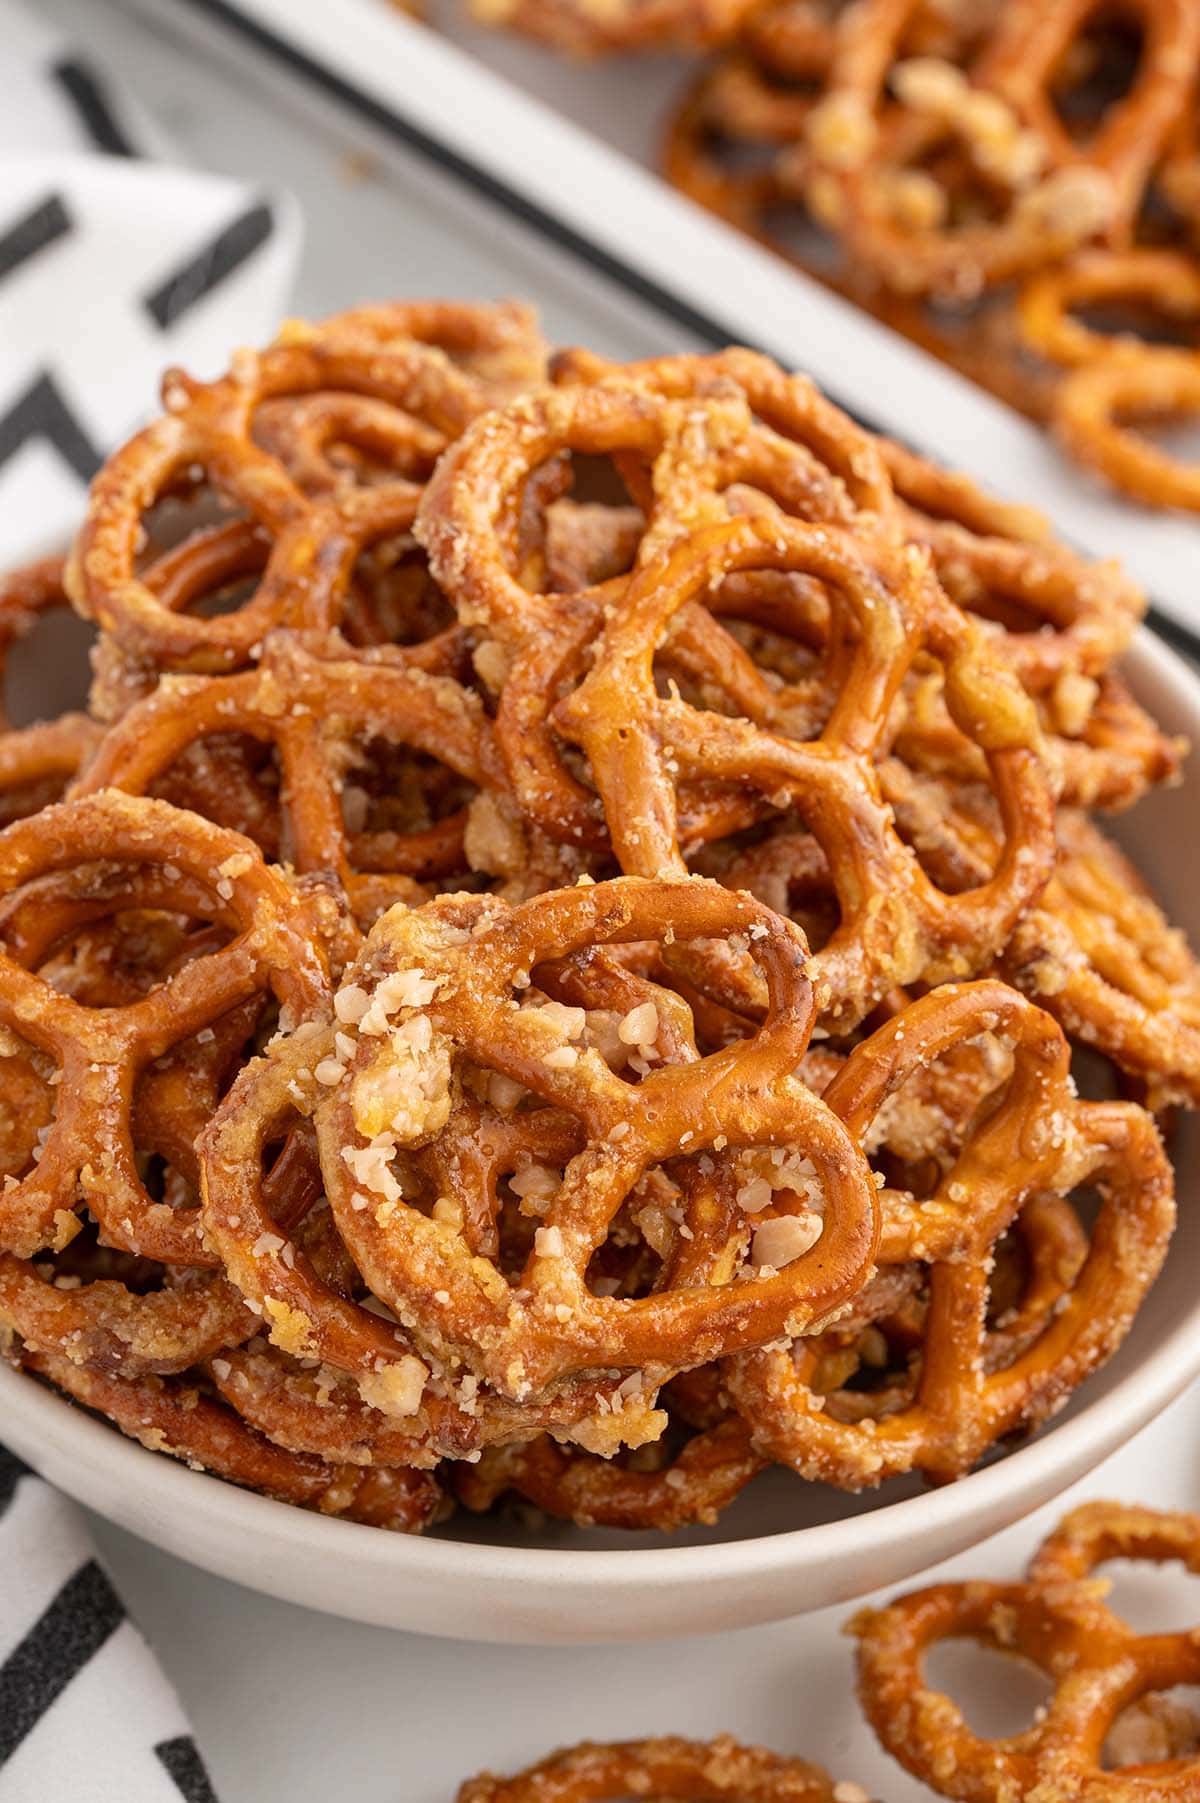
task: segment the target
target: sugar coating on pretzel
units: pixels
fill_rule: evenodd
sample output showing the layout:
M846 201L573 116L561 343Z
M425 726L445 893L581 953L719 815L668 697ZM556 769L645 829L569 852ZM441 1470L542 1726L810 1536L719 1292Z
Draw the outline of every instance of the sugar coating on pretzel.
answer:
M938 989L861 1043L825 1091L825 1101L861 1134L909 1073L983 1032L1012 1046L1012 1066L1000 1105L980 1118L928 1198L886 1197L879 1259L886 1264L918 1258L929 1265L929 1300L918 1366L906 1395L891 1398L882 1414L850 1422L838 1420L811 1379L822 1348L813 1340L735 1360L728 1382L759 1446L808 1475L857 1489L915 1467L942 1479L960 1475L998 1437L1035 1424L1061 1407L1077 1383L1116 1349L1158 1268L1173 1218L1172 1174L1151 1121L1136 1105L1078 1102L1070 1086L1067 1045L1056 1024L998 982ZM1017 1343L1010 1361L989 1364L985 1348L990 1265L997 1242L1031 1196L1069 1195L1086 1184L1103 1197L1085 1261L1052 1300L1029 1344Z
M1200 1743L1195 1718L1181 1720L1162 1693L1198 1681L1200 1658L1195 1632L1137 1634L1105 1601L1106 1583L1093 1577L1095 1569L1113 1558L1159 1564L1180 1561L1188 1572L1200 1569L1200 1519L1116 1502L1092 1502L1070 1513L1033 1556L1025 1582L945 1582L856 1617L860 1700L881 1743L903 1766L941 1795L984 1803L1008 1803L1008 1798L1093 1798L1113 1803L1140 1797L1185 1798L1200 1779ZM1012 1736L984 1740L968 1726L956 1704L925 1681L923 1662L935 1644L965 1637L1035 1664L1053 1684L1052 1694L1030 1727Z
M445 897L418 910L396 908L380 920L334 1002L341 1025L312 1041L309 1079L326 1090L315 1113L326 1187L340 1233L370 1285L438 1368L461 1373L517 1404L552 1400L557 1390L614 1369L620 1378L587 1439L656 1437L661 1419L641 1424L658 1383L672 1372L827 1316L854 1294L876 1241L874 1188L856 1147L791 1073L803 1055L814 1014L799 935L749 899L694 878L677 884L624 880L551 893L513 908L483 898ZM752 1042L700 1058L688 1034L670 1062L668 1005L652 987L618 1022L618 1045L632 1049L637 1082L618 1074L587 1039L588 1010L538 998L538 965L646 939L666 912L676 941L734 933L748 945L767 982L768 1013ZM522 1185L539 1224L520 1270L510 1281L484 1253L494 1234L495 1195L472 1196L463 1159L456 1162L457 1191L436 1193L431 1212L405 1196L405 1151L425 1148L437 1161L440 1133L454 1128L460 1088L481 1089L524 1094L578 1124L558 1181L548 1165L543 1193ZM671 1173L681 1218L651 1292L624 1300L595 1293L587 1272L628 1198L662 1166ZM208 1229L241 1276L249 1233L244 1194L223 1178L224 1146L218 1135L208 1167ZM738 1201L746 1152L778 1172L779 1209L768 1259ZM320 1327L312 1314L276 1301L288 1349L312 1353ZM228 1136L245 1130L236 1106ZM229 1230L231 1212L243 1222L239 1240Z

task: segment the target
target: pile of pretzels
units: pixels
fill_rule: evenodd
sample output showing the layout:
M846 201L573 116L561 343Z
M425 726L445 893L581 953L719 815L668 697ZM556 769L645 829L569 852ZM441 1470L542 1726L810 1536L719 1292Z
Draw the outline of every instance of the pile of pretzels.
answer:
M1179 776L1182 748L1140 708L1118 671L1143 602L1116 566L1085 563L1036 516L861 430L803 378L744 350L615 366L581 350L550 352L526 308L423 302L362 308L236 354L218 381L167 372L161 414L101 468L70 555L14 574L0 589L0 651L31 630L52 647L61 605L95 625L88 710L0 734L0 1322L10 1360L153 1448L250 1488L332 1514L407 1531L515 1499L582 1524L663 1530L712 1520L769 1464L852 1491L910 1472L943 1483L1047 1420L1122 1342L1167 1253L1175 1203L1159 1124L1200 1097L1200 977L1188 947L1096 818Z

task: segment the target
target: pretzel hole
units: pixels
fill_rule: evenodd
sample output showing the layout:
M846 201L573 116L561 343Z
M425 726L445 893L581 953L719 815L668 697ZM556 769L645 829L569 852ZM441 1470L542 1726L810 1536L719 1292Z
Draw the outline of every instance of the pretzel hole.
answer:
M1157 1563L1148 1560L1115 1559L1096 1566L1093 1572L1107 1581L1111 1587L1106 1598L1107 1605L1119 1618L1139 1633L1166 1633L1188 1631L1200 1620L1200 1574L1188 1571L1180 1561Z
M1146 39L1141 20L1130 8L1103 3L1096 5L1058 61L1050 77L1049 94L1058 117L1076 143L1086 143L1105 122L1110 114L1130 93L1138 78Z
M341 792L342 819L351 842L351 862L361 870L409 875L419 879L446 876L466 869L462 824L439 833L434 829L448 826L454 816L467 807L477 791L473 785L433 757L404 744L377 737L353 745Z
M176 1208L196 1206L199 1194L178 1169L159 1152L135 1149L135 1166L140 1180L151 1202Z
M148 794L203 814L216 824L252 839L271 862L281 855L279 826L280 776L270 748L246 733L212 733L194 739L148 789Z
M1168 1691L1150 1692L1139 1698L1119 1715L1111 1726L1101 1754L1101 1766L1107 1771L1180 1759L1194 1759L1200 1752L1200 1685L1179 1685Z
M456 617L447 599L428 571L425 556L408 535L399 535L372 545L360 555L355 568L351 600L341 626L348 640L355 645L392 644L402 646L420 645L455 624Z
M532 471L525 482L518 513L515 546L510 547L508 560L519 580L548 592L575 592L630 571L637 551L645 520L629 482L644 488L643 499L649 499L649 488L641 470L629 465L629 480L611 457L572 452L553 457Z
M115 1281L134 1295L149 1295L163 1288L168 1268L155 1260L144 1258L104 1245L100 1242L98 1225L87 1210L80 1213L80 1230L67 1246L50 1258L37 1258L35 1268L42 1277L60 1289L69 1290L98 1281Z
M1023 1733L1035 1725L1054 1694L1053 1682L1036 1665L1018 1656L966 1638L948 1638L935 1643L925 1659L925 1683L949 1696L962 1714L971 1732L987 1740L1006 1739Z
M91 679L90 651L96 637L95 628L65 606L41 611L5 652L0 643L0 667L3 671L3 712L12 726L20 727L85 707Z
M730 888L747 890L760 902L801 927L811 952L821 951L840 924L841 912L829 878L828 866L820 846L795 813L786 813L700 849L688 861L693 872L715 878Z
M576 503L620 509L634 505L634 499L629 486L619 467L610 457L576 452L570 458L570 496Z
M1126 426L1151 445L1182 463L1200 466L1200 408L1189 412L1166 413L1133 402L1115 407L1113 416L1117 424Z
M1079 303L1070 308L1070 316L1091 331L1105 337L1132 337L1148 344L1194 350L1200 343L1200 319L1172 311L1169 293L1159 299L1141 301L1135 297Z
M911 1073L885 1100L869 1130L866 1141L868 1154L889 1183L921 1198L931 1195L977 1127L1002 1101L1014 1068L1013 1048L1003 1037L987 1031L957 1044Z
M196 955L207 955L228 941L229 935L222 927L161 909L121 906L127 899L115 885L107 898L101 888L97 902L110 901L112 906L91 922L63 921L60 930L42 947L31 967L53 988L91 1009L125 1006L162 987L176 969Z
M6 1027L0 1030L0 1177L18 1179L31 1170L39 1154L53 1119L57 1094L57 1071L51 1060Z

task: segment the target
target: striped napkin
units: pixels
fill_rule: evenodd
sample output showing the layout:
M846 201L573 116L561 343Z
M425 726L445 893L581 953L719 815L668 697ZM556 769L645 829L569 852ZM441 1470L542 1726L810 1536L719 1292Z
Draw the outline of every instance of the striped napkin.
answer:
M96 1558L81 1512L0 1447L0 1568L5 1572L0 1611L0 1800L10 1803L160 1803L218 1803L214 1791L174 1691Z

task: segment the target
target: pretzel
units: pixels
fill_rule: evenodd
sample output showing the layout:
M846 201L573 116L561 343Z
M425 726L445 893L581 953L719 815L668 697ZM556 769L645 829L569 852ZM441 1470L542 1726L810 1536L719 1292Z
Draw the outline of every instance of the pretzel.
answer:
M700 409L651 392L645 383L572 388L559 394L530 397L481 423L444 457L422 503L416 531L429 552L431 568L466 624L484 626L497 645L503 674L496 718L497 738L519 806L546 832L571 844L600 848L606 840L595 795L567 766L549 712L555 696L581 667L604 608L621 583L607 581L564 597L529 592L516 575L516 524L535 473L566 452L620 453L652 510L639 555L646 557L654 536L669 538L694 523L698 509L725 514L724 490L748 479L776 489L798 510L850 518L856 494L872 505L886 502L887 476L863 434L801 381L790 381L764 359L749 359L771 426L755 427L747 419L744 391L732 386L719 366L710 374L719 391ZM706 665L721 674L732 656L748 678L752 674L727 633L712 627L698 609L688 615ZM694 830L702 838L729 830L729 813L709 797L699 809ZM774 419L787 420L788 437L773 430ZM831 470L824 453L843 467Z
M91 864L93 895L118 908L131 870L155 871L158 906L198 907L236 935L228 945L186 965L144 999L119 1009L91 1010L56 992L5 953L0 953L0 1016L5 1026L54 1059L62 1071L54 1122L32 1170L0 1195L0 1242L21 1256L67 1244L78 1228L75 1207L86 1203L112 1245L168 1262L206 1265L195 1212L152 1203L135 1169L128 1127L129 1096L136 1076L147 1064L248 997L269 987L298 1018L319 1006L328 992L324 960L302 907L281 877L266 867L251 843L161 802L141 801L110 792L44 810L35 820L19 822L0 835L0 885L6 892L52 871Z
M888 1753L939 1794L978 1803L1005 1803L1012 1797L1085 1797L1108 1803L1146 1797L1183 1799L1194 1790L1200 1771L1195 1717L1180 1756L1161 1745L1135 1751L1132 1763L1102 1756L1119 1750L1122 1728L1159 1693L1200 1678L1200 1649L1194 1632L1137 1635L1103 1600L1105 1585L1090 1578L1095 1566L1114 1558L1164 1563L1179 1559L1190 1572L1200 1570L1200 1519L1116 1503L1094 1502L1071 1512L1033 1557L1025 1583L943 1583L901 1598L880 1610L862 1612L849 1626L858 1639L859 1695L869 1720ZM1016 1735L985 1740L970 1730L953 1699L929 1687L922 1671L926 1654L937 1642L965 1636L1033 1663L1050 1679L1054 1692L1030 1727Z
M1060 365L1077 366L1107 356L1137 362L1145 344L1143 338L1130 332L1101 331L1074 316L1078 309L1105 304L1145 309L1158 324L1178 331L1200 319L1200 272L1191 258L1170 250L1140 248L1121 252L1093 251L1060 268L1043 271L1023 285L1018 301L1018 317L1024 337L1032 350Z
M168 1266L90 1245L84 1231L51 1261L0 1254L0 1321L30 1347L127 1378L184 1371L202 1359L251 1335L257 1324L232 1288L214 1271ZM5 938L20 960L88 1009L125 1007L144 996L156 983L211 950L212 929L196 943L180 933L162 932L163 954L132 975L113 921L89 930L87 924L97 906L64 893L62 876L29 884L7 911ZM194 1220L198 1171L193 1142L233 1072L262 1007L255 996L155 1061L138 1082L130 1111L130 1137L137 1157L164 1161L163 1200L174 1210L190 1208ZM20 1073L35 1080L40 1093L27 1100L23 1134L6 1148L5 1168L15 1175L28 1167L53 1119L54 1089L38 1075L31 1058ZM272 1173L274 1201L282 1213L291 1204L296 1159L287 1154ZM167 915L124 916L135 948L146 958L152 923L168 922ZM69 953L59 960L45 955L69 933ZM6 1078L10 1087L22 1064L19 1054L9 1058Z
M669 1532L694 1524L711 1525L753 1478L766 1468L767 1461L754 1451L747 1425L735 1414L729 1414L713 1425L692 1435L673 1458L654 1468L600 1457L576 1447L566 1447L545 1435L523 1444L487 1450L478 1464L454 1467L454 1487L458 1499L475 1512L487 1512L510 1489L546 1513L572 1520L577 1526Z
M1028 692L1039 696L1061 682L1065 691L1074 676L1100 677L1128 645L1146 599L1115 562L1087 562L1052 538L1045 520L1032 509L995 499L962 473L940 468L888 439L870 440L826 402L815 408L807 385L762 357L733 350L710 357L675 357L622 366L607 365L585 353L570 352L555 359L556 379L633 382L677 401L700 395L727 381L741 388L757 420L810 453L814 451L845 484L856 513L893 514L899 499L900 529L907 540L930 549L940 581L958 605L1006 628L1000 645ZM803 517L837 520L850 518L829 489L822 491L820 511L811 508ZM684 514L677 501L668 512L690 525L707 517L694 503ZM753 456L747 456L744 482L762 481ZM641 560L662 541L662 532L647 539Z
M977 633L931 589L919 558L891 564L831 530L777 520L748 518L698 533L643 571L612 611L589 674L557 712L562 724L587 750L623 869L644 872L682 868L672 775L754 783L776 808L798 810L827 858L842 918L829 943L812 958L812 971L829 1018L853 1026L892 982L935 981L983 965L1039 890L1048 867L1050 825L1024 698L1000 666L986 662ZM831 672L837 701L823 728L806 742L745 720L697 711L676 697L657 697L651 670L654 652L676 612L734 571L766 568L818 577L858 632L858 643ZM1010 837L992 878L971 892L951 897L934 889L914 855L896 838L877 791L872 760L893 696L922 635L945 663L950 712L982 745ZM780 698L767 689L764 700L773 711Z
M1200 477L1184 463L1121 424L1128 417L1155 418L1194 411L1200 394L1199 363L1194 347L1200 310L1200 276L1191 257L1169 250L1139 249L1122 253L1093 254L1060 271L1048 271L1024 286L1018 312L1024 336L1034 349L1070 370L1058 388L1052 421L1064 445L1081 463L1096 469L1115 486L1156 506L1196 507L1200 502ZM1168 349L1129 332L1100 332L1073 317L1073 309L1100 303L1139 308L1176 333L1185 328L1193 350Z
M831 1416L809 1383L815 1356L807 1342L734 1360L727 1384L751 1427L755 1446L805 1474L855 1490L916 1468L942 1481L965 1473L997 1438L1043 1421L1119 1345L1162 1260L1174 1213L1170 1170L1151 1120L1136 1106L1077 1102L1069 1086L1069 1050L1056 1023L997 982L944 987L921 1000L858 1046L824 1094L827 1105L861 1136L887 1097L921 1064L984 1030L1012 1039L1013 1070L1001 1104L970 1133L958 1158L930 1198L918 1203L893 1198L883 1206L882 1264L918 1257L930 1263L930 1299L920 1374L908 1404L870 1422L842 1423ZM1103 1197L1086 1261L1039 1336L1001 1368L988 1372L983 1354L991 1249L1029 1197L1040 1194L1065 1196L1087 1183Z
M825 1772L808 1762L741 1745L726 1736L705 1743L672 1737L610 1744L587 1743L556 1753L508 1781L486 1773L468 1781L459 1789L457 1803L547 1803L618 1803L621 1798L634 1796L679 1799L754 1799L756 1803L829 1803L852 1787L834 1785Z
M1005 976L1057 1018L1072 1036L1096 1049L1145 1085L1151 1107L1195 1098L1200 1077L1200 1041L1197 1037L1197 968L1185 939L1171 930L1140 875L1102 833L1079 814L1064 809L1056 823L1060 852L1056 873L1035 908L1015 928L1001 962ZM975 882L994 854L993 829L961 790L954 807L944 792L917 782L895 763L884 770L884 788L905 830L922 845L922 855L945 884Z
M1145 596L1115 562L1089 562L1055 541L1029 537L1036 524L992 502L962 478L931 469L897 447L887 448L895 488L905 502L905 535L929 549L940 581L956 604L1004 627L1002 649L1026 689L1042 696L1065 676L1100 677L1128 646L1145 608Z
M1039 703L1044 761L1052 774L1058 799L1065 808L1125 809L1153 787L1178 781L1184 747L1182 742L1163 733L1134 699L1121 678L1106 674L1095 680L1067 669ZM936 669L914 670L901 692L889 735L892 751L910 772L970 785L986 779L986 766L980 754L955 727L945 708L941 674Z
M406 530L420 489L404 480L346 493L316 512L280 462L253 441L255 412L266 402L333 389L417 415L447 438L454 437L483 402L482 390L443 356L413 340L379 344L369 331L343 323L327 331L296 330L263 353L243 353L228 376L203 386L175 372L165 383L168 412L110 458L93 484L88 513L67 567L67 586L78 609L116 637L126 650L168 668L221 671L248 661L266 630L290 621L321 629L337 623L336 611L362 547L382 534ZM165 495L194 480L198 468L221 498L243 515L234 532L257 526L279 542L263 585L237 611L210 618L175 611L138 572L137 559L143 517ZM340 554L328 540L341 538Z
M545 377L546 348L535 309L521 302L472 303L423 299L363 306L333 316L322 328L339 334L363 335L384 346L409 338L436 349L483 386L486 397L492 404L506 397L513 388L530 386Z
M836 1131L818 1099L790 1078L811 1029L813 1002L800 938L747 898L695 879L682 884L628 881L557 892L504 912L483 901L446 903L381 922L361 961L359 982L368 994L403 992L415 968L435 994L396 1028L402 1045L434 1035L416 1064L423 1093L410 1121L379 1112L395 1053L368 1029L347 1059L347 1078L333 1089L316 1119L329 1195L340 1230L373 1288L441 1359L453 1355L518 1403L588 1369L654 1374L706 1362L739 1344L772 1338L789 1322L817 1322L854 1293L874 1242L874 1196L855 1146ZM517 1283L480 1290L477 1257L449 1222L430 1221L402 1201L356 1207L370 1150L427 1139L445 1119L455 1053L522 1082L545 1102L574 1114L584 1128L584 1148L567 1166ZM660 932L665 914L677 940L743 931L768 989L767 1019L751 1043L646 1074L634 1088L590 1049L564 1057L562 1037L539 1008L512 1011L511 988L552 949L560 955L644 939ZM806 1251L789 1242L783 1268L729 1281L741 1269L747 1233L737 1218L735 1149L803 1146L824 1197L824 1228ZM585 1269L629 1191L651 1167L682 1155L681 1201L691 1236L677 1240L653 1294L618 1304L589 1292ZM644 1013L647 1035L661 1018L652 1001L632 1013Z
M1184 938L1168 924L1139 873L1121 852L1081 815L1065 814L1059 822L1060 863L1042 909L1019 927L1005 955L1005 971L1019 987L1056 1015L1072 1036L1099 1049L1148 1086L1148 1105L1159 1108L1173 1101L1192 1102L1200 1091L1200 974Z
M1151 505L1195 511L1200 509L1200 468L1165 451L1122 422L1131 419L1172 419L1200 412L1200 356L1147 348L1136 357L1103 358L1072 371L1060 385L1054 426L1068 452L1115 487Z
M1060 380L1053 363L1091 360L1102 343L1126 361L1139 342L1101 338L1065 316L1066 305L1094 300L1144 300L1160 318L1191 311L1197 193L1194 108L1200 29L1186 0L1134 7L1143 35L1133 79L1099 33L1089 0L946 12L911 0L874 0L837 16L803 5L764 6L744 24L738 42L697 77L670 119L662 154L664 173L683 191L1036 420L1056 422L1064 447L1145 501L1186 506L1186 472L1142 460L1143 444L1121 441L1112 409L1139 405L1133 374ZM1146 377L1152 408L1180 406L1166 369ZM1130 247L1138 215L1148 215L1164 245ZM1015 300L1001 285L1015 276L1025 279Z
M238 1416L186 1382L149 1378L131 1381L78 1366L59 1356L23 1349L18 1358L22 1367L51 1380L57 1388L113 1422L120 1430L154 1452L165 1453L232 1482L321 1513L403 1532L418 1532L442 1516L445 1498L430 1473L404 1468L360 1469L287 1452L243 1424Z
M386 1463L403 1444L407 1463L427 1464L432 1457L467 1458L489 1445L523 1438L540 1431L572 1427L617 1395L622 1378L589 1375L542 1400L513 1403L479 1383L475 1376L433 1376L390 1310L369 1294L356 1266L342 1248L344 1269L330 1269L278 1213L260 1170L266 1147L306 1126L335 1071L337 1044L305 1032L248 1065L204 1135L202 1172L208 1233L251 1310L262 1317L278 1356L233 1364L231 1383L218 1376L229 1404L297 1450L328 1451L333 1434L352 1463L351 1446L374 1447ZM447 1145L427 1158L431 1182L467 1188L462 1211L475 1248L498 1251L497 1189L503 1175L547 1158L567 1162L577 1141L568 1121L551 1110L512 1126L465 1100L447 1122ZM296 1358L323 1366L313 1379L286 1361Z
M111 729L77 789L80 794L111 786L146 794L182 754L214 734L241 733L276 749L282 826L263 849L286 856L298 872L335 872L360 916L368 921L392 901L424 899L418 882L465 870L463 837L468 818L465 803L443 819L411 829L352 830L346 825L343 786L356 749L374 740L434 759L468 786L502 785L487 723L477 698L450 678L412 668L393 653L353 653L343 640L278 632L267 637L256 667L227 677L168 677ZM257 837L255 819L230 818L219 797L210 809L223 823ZM424 813L433 785L427 778L418 807Z
M449 1476L457 1499L474 1512L488 1511L509 1491L548 1514L568 1519L579 1526L670 1532L695 1524L712 1525L769 1461L754 1450L748 1425L732 1410L722 1388L719 1366L708 1366L675 1378L662 1394L670 1425L660 1442L606 1459L548 1434L517 1444L485 1449L477 1463L454 1465ZM904 1305L912 1288L911 1275L898 1269L882 1274L868 1283L828 1340L853 1341L876 1316Z
M58 800L86 762L102 734L96 723L83 714L69 713L28 727L0 732L0 826L25 817Z

